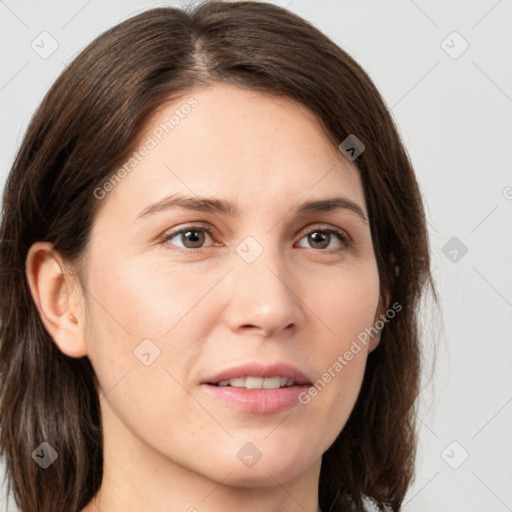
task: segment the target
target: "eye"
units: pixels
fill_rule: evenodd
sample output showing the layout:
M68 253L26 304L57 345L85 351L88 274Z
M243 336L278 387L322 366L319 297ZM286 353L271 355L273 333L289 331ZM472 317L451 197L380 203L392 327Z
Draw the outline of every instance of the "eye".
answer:
M208 238L212 239L213 235L211 228L207 225L193 225L164 235L160 242L174 246L176 249L189 250L204 248ZM331 228L324 229L313 229L300 239L302 240L306 239L312 249L320 250L331 249L324 252L335 252L351 245L350 239L344 231ZM332 247L332 243L337 243L337 246ZM298 246L305 247L300 242Z
M212 230L207 226L191 226L165 235L160 241L186 249L193 249L202 248L206 238L212 238ZM172 240L176 239L183 244L179 246L176 242L172 242Z
M350 241L346 233L337 229L328 228L324 229L316 229L307 233L301 240L306 239L308 243L310 243L312 248L321 250L328 249L340 250L342 248L350 245ZM329 247L332 242L338 242L338 248Z

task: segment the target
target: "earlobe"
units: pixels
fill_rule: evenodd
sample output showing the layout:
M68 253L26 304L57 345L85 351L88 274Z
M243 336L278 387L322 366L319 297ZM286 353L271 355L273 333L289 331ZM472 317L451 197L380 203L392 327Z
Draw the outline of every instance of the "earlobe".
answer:
M368 347L368 352L370 353L376 349L380 342L381 334L379 330L379 333L371 337Z
M83 324L83 319L80 314L81 289L77 279L72 273L66 271L67 267L59 254L53 250L52 244L48 242L36 242L30 247L26 261L26 274L32 296L44 325L51 337L62 352L71 357L82 357L88 354L84 337Z
M381 297L379 301L379 305L374 319L373 327L378 330L378 333L372 336L369 343L368 350L369 353L376 349L379 344L381 340L381 334L385 324L383 317L385 317L389 302L389 297L386 295L385 297Z

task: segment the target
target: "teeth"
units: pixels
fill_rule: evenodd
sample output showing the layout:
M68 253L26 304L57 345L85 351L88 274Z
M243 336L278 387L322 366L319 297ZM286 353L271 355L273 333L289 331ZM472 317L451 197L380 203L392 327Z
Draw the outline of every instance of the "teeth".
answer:
M233 387L246 387L245 385L246 379L244 378L234 378L229 380L229 385Z
M263 384L264 380L266 381L269 379L265 379L258 377L247 377L245 380L245 387L248 389L259 389L263 388Z
M272 378L266 378L262 379L262 385L263 389L277 389L281 386L280 382L280 377L274 377Z
M224 387L229 386L238 388L255 389L278 389L281 387L288 387L293 385L296 383L292 379L278 376L269 378L265 378L249 376L250 377L239 378L235 378L218 382L217 386Z

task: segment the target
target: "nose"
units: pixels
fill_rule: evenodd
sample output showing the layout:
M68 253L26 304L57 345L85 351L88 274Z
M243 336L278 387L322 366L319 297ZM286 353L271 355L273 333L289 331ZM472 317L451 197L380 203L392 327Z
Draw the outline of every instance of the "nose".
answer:
M299 281L293 270L288 266L278 251L266 248L256 260L250 263L241 258L236 263L230 277L231 281L230 287L229 302L226 312L230 329L234 332L263 336L268 337L291 333L304 323L304 303L300 296L301 291Z

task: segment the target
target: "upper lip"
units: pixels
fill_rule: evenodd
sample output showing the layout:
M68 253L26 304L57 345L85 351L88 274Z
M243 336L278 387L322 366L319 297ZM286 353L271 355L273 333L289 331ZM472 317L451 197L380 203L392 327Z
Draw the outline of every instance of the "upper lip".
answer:
M300 370L296 367L287 363L266 364L256 363L250 363L227 369L203 380L202 383L209 384L215 384L221 381L225 381L235 378L242 378L251 376L265 378L278 377L285 377L293 380L296 384L300 385L311 384L310 379Z

